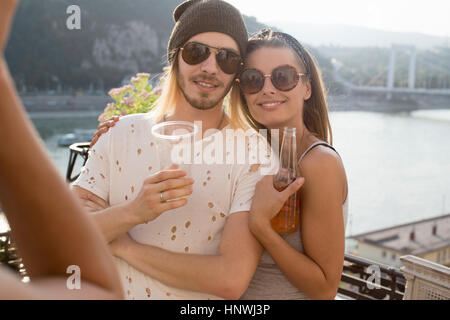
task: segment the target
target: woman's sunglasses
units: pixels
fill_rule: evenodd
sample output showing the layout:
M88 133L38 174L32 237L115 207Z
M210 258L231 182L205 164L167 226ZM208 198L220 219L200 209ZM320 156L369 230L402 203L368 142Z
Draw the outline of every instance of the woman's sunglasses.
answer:
M295 68L291 66L286 65L275 68L270 75L264 75L261 71L252 68L244 70L236 81L238 82L242 91L247 94L255 94L259 92L263 89L265 82L265 78L271 78L272 83L275 88L279 90L284 92L289 91L295 88L299 81L301 76L306 76L307 74L303 73L299 73Z
M216 53L216 59L217 63L223 72L227 74L235 74L239 71L239 67L243 64L240 56L234 52L230 50L221 48L217 48L205 45L200 43L194 42L189 42L183 47L179 49L182 51L182 57L185 62L190 65L196 65L206 60L210 55L213 49Z

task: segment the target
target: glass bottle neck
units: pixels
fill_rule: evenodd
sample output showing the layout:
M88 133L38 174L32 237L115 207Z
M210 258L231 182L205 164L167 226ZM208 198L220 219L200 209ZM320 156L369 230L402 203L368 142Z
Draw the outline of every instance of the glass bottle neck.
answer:
M295 136L296 134L296 128L294 127L284 127L283 132L283 137L286 136Z
M295 177L296 166L297 150L297 143L295 133L295 128L286 128L282 131L284 132L283 137L281 148L280 159L280 164L281 168L288 169Z

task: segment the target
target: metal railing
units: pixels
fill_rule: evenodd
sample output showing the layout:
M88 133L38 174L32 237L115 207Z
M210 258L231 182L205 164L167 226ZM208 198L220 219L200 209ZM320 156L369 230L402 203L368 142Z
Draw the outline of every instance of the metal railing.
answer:
M4 233L0 233L0 264L4 265L10 268L15 272L19 274L23 278L27 276L26 271L22 262L22 260L19 256L17 249L11 240L10 232L6 232Z
M80 142L82 143L77 143L73 144L69 147L70 153L69 161L66 174L66 180L70 183L74 182L78 177L79 173L77 175L73 176L73 171L77 160L79 155L83 160L83 166L84 166L86 162L88 157L89 147L90 142Z
M408 282L407 283L405 295L405 299L410 300L450 300L450 268L446 266L429 261L412 255L400 257L403 266L401 270Z
M346 254L344 261L344 266L340 284L338 290L339 294L350 299L365 300L402 300L404 296L405 290L406 280L402 273L399 269L381 264L364 258Z

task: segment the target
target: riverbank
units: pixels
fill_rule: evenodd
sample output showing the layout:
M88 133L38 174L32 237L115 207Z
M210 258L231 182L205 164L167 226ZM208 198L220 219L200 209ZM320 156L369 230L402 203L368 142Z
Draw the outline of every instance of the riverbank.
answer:
M450 96L398 96L388 100L384 94L365 94L363 95L328 95L329 107L331 111L349 111L392 112L409 112L417 110L446 109L450 109ZM69 95L24 95L21 99L29 115L34 118L45 117L64 117L68 114L74 117L97 116L102 113L106 105L113 101L108 95L79 95L75 96Z
M93 118L97 118L104 110L96 110L92 111L86 110L82 110L78 111L74 110L59 110L57 111L36 111L28 112L28 116L33 120L46 119L65 119L69 118L76 119Z
M112 99L106 95L52 95L38 94L36 95L28 95L20 96L22 102L26 110L29 114L42 113L53 113L57 114L62 112L67 114L67 112L90 112L95 113L98 115L102 112L108 103L112 102Z
M328 95L328 102L330 111L364 111L388 113L410 112L420 110L450 109L450 96L424 96L420 95L410 96L401 95L392 97L391 99L387 99L386 94L362 94L358 95Z

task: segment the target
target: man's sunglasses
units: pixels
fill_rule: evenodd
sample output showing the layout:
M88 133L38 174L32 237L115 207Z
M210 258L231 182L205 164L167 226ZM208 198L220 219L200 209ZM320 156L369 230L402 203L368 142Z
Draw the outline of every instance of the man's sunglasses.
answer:
M255 94L259 92L263 89L265 82L265 78L271 78L272 83L275 88L281 91L289 91L295 88L300 80L301 76L306 76L307 74L303 73L299 73L294 67L287 65L275 68L270 75L264 75L261 71L252 68L244 70L236 80L239 84L242 91L247 94Z
M196 65L206 60L210 55L213 49L216 53L216 59L217 63L223 72L227 74L235 74L239 71L239 67L243 65L241 57L236 53L230 50L221 48L217 48L205 45L200 43L194 42L188 42L184 47L180 48L182 57L185 62L190 65Z

